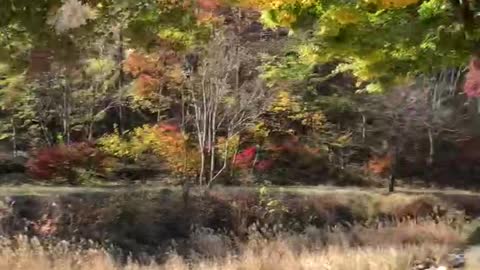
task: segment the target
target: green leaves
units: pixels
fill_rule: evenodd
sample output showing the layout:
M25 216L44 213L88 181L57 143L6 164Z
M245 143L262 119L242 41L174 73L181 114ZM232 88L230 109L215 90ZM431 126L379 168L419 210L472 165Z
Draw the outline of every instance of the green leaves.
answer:
M293 4L289 0L275 6L264 4L263 21L270 27L281 24L279 14L285 17L292 16L296 20L288 26L296 29L298 40L296 47L297 56L296 63L288 56L267 68L266 77L284 79L291 75L307 78L316 64L332 62L342 63L337 71L353 73L360 82L367 82L367 92L376 92L411 77L421 74L430 74L446 68L462 66L466 64L473 47L480 39L480 35L471 33L467 36L463 25L458 18L458 10L445 0L428 0L418 4L416 0L376 1L369 3L359 1L354 3L347 1L330 1L324 0L307 5ZM300 29L295 22L305 16L315 17L311 24L304 24Z
M420 17L420 19L426 21L431 20L435 18L443 16L447 10L447 6L444 0L431 0L427 1L424 1L420 6L418 9L418 13Z

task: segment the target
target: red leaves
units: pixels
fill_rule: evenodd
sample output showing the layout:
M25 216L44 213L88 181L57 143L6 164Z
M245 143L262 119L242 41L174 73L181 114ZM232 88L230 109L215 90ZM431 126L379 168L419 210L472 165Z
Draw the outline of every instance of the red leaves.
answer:
M252 166L256 155L257 150L255 146L254 146L247 148L240 153L235 156L234 165L236 167L240 169L246 169Z
M88 143L75 143L70 145L60 145L39 150L34 157L28 161L27 166L29 174L38 179L42 179L46 180L53 179L57 177L64 177L70 180L75 174L75 168L92 169L96 169L100 168L105 158L103 154Z
M469 97L479 97L480 95L480 59L476 58L472 58L471 62L470 60L469 70L467 74L465 79L464 90L465 94Z
M255 165L255 169L260 172L265 172L269 170L273 167L274 162L271 160L263 160L261 161L260 161Z
M256 171L260 172L264 172L270 170L273 166L274 162L271 160L261 160L255 163L255 159L257 155L257 148L254 146L245 149L241 152L235 156L234 163L234 167L238 169L246 169L251 168L253 167Z

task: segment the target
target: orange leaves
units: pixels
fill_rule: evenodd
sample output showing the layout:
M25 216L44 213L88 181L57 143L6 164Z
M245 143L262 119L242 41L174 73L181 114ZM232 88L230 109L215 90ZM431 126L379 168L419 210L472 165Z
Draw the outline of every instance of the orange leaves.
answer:
M180 63L181 63L181 59L172 49L165 49L151 54L142 54L138 52L131 52L123 64L123 71L128 74L132 75L135 79L133 91L135 96L143 98L154 98L158 101L158 90L162 87L177 86L183 82L183 76Z
M179 125L169 124L159 124L151 128L155 138L155 142L152 146L152 149L156 155L164 159L172 173L179 175L192 176L196 174L198 166L198 156L195 149L189 149L187 139L181 131Z
M160 80L156 79L149 75L145 74L141 74L136 80L134 89L135 91L135 95L142 97L145 97L150 95L154 92L156 92L158 88L159 90L160 84Z
M205 24L216 23L222 20L221 19L221 18L215 14L213 12L200 10L196 15L197 23L200 24Z
M373 173L374 174L383 176L389 173L392 163L393 159L391 155L385 155L387 156L379 157L375 156L370 160L369 161L366 167L367 172Z
M220 8L221 6L221 2L218 0L198 0L197 3L198 7L206 11L214 11Z
M132 75L132 76L136 77L143 73L147 73L152 74L157 70L155 62L155 60L143 55L136 52L132 52L127 58L124 62L123 64L123 68L124 72L125 72Z

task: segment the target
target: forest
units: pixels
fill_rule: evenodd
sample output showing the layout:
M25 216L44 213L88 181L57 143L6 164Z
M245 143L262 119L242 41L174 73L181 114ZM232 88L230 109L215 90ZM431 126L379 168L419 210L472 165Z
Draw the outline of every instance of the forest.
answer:
M237 269L250 270L299 269L365 270L480 269L480 183L480 1L471 0L0 0L0 269L110 270L147 269ZM346 256L357 261L354 267L344 260Z

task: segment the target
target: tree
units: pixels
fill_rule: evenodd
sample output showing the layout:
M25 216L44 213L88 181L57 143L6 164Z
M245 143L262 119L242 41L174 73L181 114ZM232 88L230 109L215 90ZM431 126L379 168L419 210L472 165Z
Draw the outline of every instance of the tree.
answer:
M252 0L245 3L262 9L264 24L274 27L286 26L296 31L299 42L296 51L295 61L288 60L287 70L301 70L300 74L308 74L317 63L334 62L340 63L336 71L348 71L353 73L359 81L359 85L371 92L380 91L392 84L396 84L422 74L435 74L446 69L465 66L471 54L476 54L479 41L479 22L473 17L479 5L476 1L438 0L419 1L415 0L371 1L302 1L286 0L272 1Z
M219 175L224 171L228 164L228 152L230 139L237 135L256 120L268 106L271 95L260 78L258 73L255 69L258 64L253 55L240 45L239 40L227 33L218 32L213 40L208 45L198 70L197 74L193 75L187 89L188 102L192 109L192 120L195 128L201 164L200 163L199 181L201 185L206 184L210 186ZM220 135L224 138L223 151L223 157L217 158L216 153L216 145Z
M413 82L407 87L397 87L384 94L366 96L361 106L363 111L374 124L366 128L366 139L364 143L375 149L375 145L382 145L381 150L376 154L389 162L385 169L389 169L388 174L390 179L388 191L393 192L395 187L395 181L401 174L400 158L413 158L420 153L424 162L416 161L424 166L426 181L430 180L437 153L437 142L441 140L449 140L454 141L462 136L462 127L465 123L466 115L462 111L463 103L458 107L458 100L463 98L457 92L461 70L451 69L431 77L424 76Z

